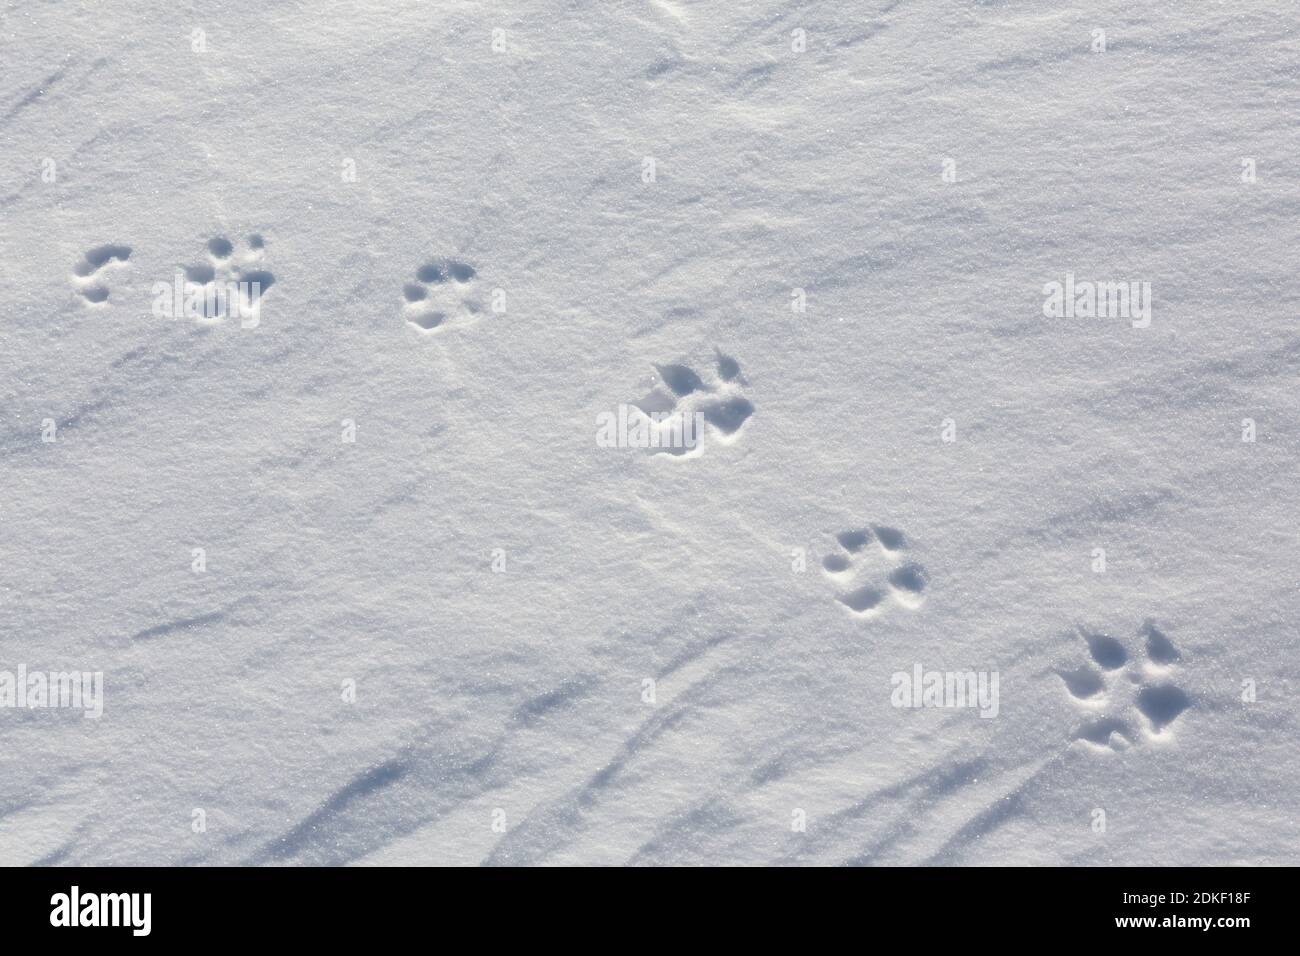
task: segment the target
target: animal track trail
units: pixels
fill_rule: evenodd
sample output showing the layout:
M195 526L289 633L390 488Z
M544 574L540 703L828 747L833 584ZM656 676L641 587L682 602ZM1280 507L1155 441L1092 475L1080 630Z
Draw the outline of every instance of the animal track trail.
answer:
M87 305L96 305L104 303L108 300L110 292L101 275L107 270L126 264L132 251L130 246L116 244L104 244L88 250L73 268L74 284Z
M686 364L654 365L655 373L649 393L630 405L640 416L637 426L646 439L645 446L651 454L666 454L678 457L693 457L703 451L706 432L718 443L729 444L736 439L756 409L743 392L747 384L735 359L717 351L714 371L707 381Z
M1114 637L1082 628L1076 630L1085 644L1092 662L1056 673L1083 716L1083 723L1072 733L1072 739L1098 750L1120 751L1143 743L1167 738L1172 726L1194 702L1171 678L1171 672L1183 658L1169 638L1148 621L1137 632L1144 640L1145 664L1135 668L1133 659L1125 645Z
M906 558L908 544L905 534L889 526L873 525L836 534L837 549L827 554L822 561L823 572L841 589L835 599L856 616L863 618L875 617L887 610L890 602L910 610L918 609L923 603L930 577L923 566Z
M259 306L261 298L276 281L274 274L262 266L266 243L259 234L247 237L247 251L236 256L235 244L223 236L214 236L206 244L207 260L183 268L186 282L196 287L192 311L195 318L204 323L215 323L233 315L242 317Z
M403 287L403 315L409 323L422 333L429 334L448 326L472 322L484 308L476 295L477 271L472 265L452 258L441 258L428 261L416 270L414 281L408 282Z

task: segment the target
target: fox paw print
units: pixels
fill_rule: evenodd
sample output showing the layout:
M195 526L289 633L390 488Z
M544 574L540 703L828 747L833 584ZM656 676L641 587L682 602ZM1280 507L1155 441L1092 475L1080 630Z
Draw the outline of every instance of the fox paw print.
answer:
M260 312L260 299L275 281L275 276L262 266L265 244L260 235L248 236L246 252L237 254L233 243L221 236L212 237L207 243L207 258L203 261L183 268L187 286L186 313L204 324L218 322L228 317L238 316L244 324L253 325Z
M1077 628L1077 635L1086 644L1092 663L1056 672L1084 717L1083 721L1071 737L1092 749L1120 751L1147 742L1167 739L1175 722L1192 704L1191 698L1172 680L1173 672L1183 658L1168 637L1149 620L1137 631L1144 644L1145 663L1134 664L1125 645L1112 636L1082 628Z
M908 547L906 536L899 529L878 525L843 531L836 535L837 548L823 558L822 567L827 576L842 588L835 599L856 616L864 618L874 617L886 610L889 601L908 609L918 609L924 601L924 592L929 580L928 573L920 564L905 560ZM885 558L883 568L872 556Z
M132 251L129 246L114 244L104 244L88 250L74 267L73 271L75 287L87 305L98 305L106 302L110 294L108 287L103 280L106 270L118 265L126 263Z
M482 306L475 295L477 271L472 265L455 259L443 258L429 261L417 269L414 281L406 283L403 289L404 304L403 309L406 321L422 333L431 333L445 326L470 321L482 311Z
M683 364L656 365L649 393L630 405L636 419L633 424L644 441L633 442L655 454L692 457L701 453L705 432L710 433L718 443L728 444L735 440L754 411L754 406L744 394L745 380L735 359L717 352L715 373L707 382L690 367Z

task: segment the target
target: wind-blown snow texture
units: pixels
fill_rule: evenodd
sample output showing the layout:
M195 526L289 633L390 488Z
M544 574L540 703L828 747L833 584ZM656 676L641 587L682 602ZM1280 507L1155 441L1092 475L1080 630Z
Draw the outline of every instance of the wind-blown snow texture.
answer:
M879 2L337 2L109 0L5 4L0 51L0 670L103 671L103 718L59 708L0 708L0 862L77 864L610 863L1132 864L1300 862L1300 777L1296 706L1300 171L1300 17L1289 3ZM596 416L647 396L706 416L701 448L682 456L598 444ZM183 271L191 281L261 280L260 323L156 316L154 288ZM1044 316L1045 285L1075 279L1151 284L1152 320ZM998 710L893 707L893 674L925 670L998 673Z

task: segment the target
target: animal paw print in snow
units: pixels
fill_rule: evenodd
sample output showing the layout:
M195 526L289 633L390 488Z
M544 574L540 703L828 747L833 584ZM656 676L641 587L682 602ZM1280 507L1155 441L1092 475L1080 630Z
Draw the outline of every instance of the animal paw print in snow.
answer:
M846 589L837 595L837 600L853 614L865 618L876 616L886 608L889 599L906 608L915 609L922 605L929 577L922 565L904 560L908 542L903 533L895 528L874 525L869 527L842 532L835 536L840 549L827 555L822 562L823 570L834 581ZM893 566L882 579L871 583L860 583L863 569L873 551L884 557Z
M423 333L429 333L458 320L469 320L482 311L482 306L474 295L477 273L472 265L453 259L446 258L429 261L416 271L416 281L406 283L403 290L405 319Z
M186 282L197 288L189 294L188 310L200 321L217 322L229 316L237 316L247 324L258 316L261 298L275 281L274 275L262 267L265 243L260 235L250 235L247 241L248 251L236 257L234 246L228 239L220 236L210 239L207 244L208 261L184 267Z
M736 360L717 352L716 357L716 376L711 384L705 382L694 370L683 364L655 365L654 384L644 398L632 403L632 407L642 413L651 453L681 456L698 454L703 444L703 432L710 429L720 443L729 443L737 437L745 423L754 412L754 406L743 394L744 379Z
M105 303L109 297L109 289L101 280L102 271L118 264L125 264L132 252L129 246L113 244L105 244L93 248L87 251L73 269L75 285L78 291L88 305Z
M1089 714L1072 738L1097 749L1123 750L1147 740L1159 740L1167 735L1171 726L1191 704L1189 696L1168 677L1182 657L1170 640L1148 621L1138 631L1145 640L1145 664L1134 670L1125 646L1112 636L1079 628L1077 633L1085 641L1094 664L1056 672L1082 711Z

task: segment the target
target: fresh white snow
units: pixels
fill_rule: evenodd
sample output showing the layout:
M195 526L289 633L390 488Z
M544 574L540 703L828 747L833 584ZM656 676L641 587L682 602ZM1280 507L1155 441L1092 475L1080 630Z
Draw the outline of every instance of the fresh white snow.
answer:
M1298 377L1300 370L1300 14L1288 3L887 0L807 2L476 2L18 2L0 11L0 696L6 672L102 672L102 717L71 708L0 706L0 864L1293 864L1300 862ZM706 416L700 446L678 456L597 442L597 417L634 404ZM257 319L157 315L158 290L196 281L261 281ZM1048 283L1149 283L1151 317L1045 316ZM896 706L900 678L917 671L997 675L997 708Z

